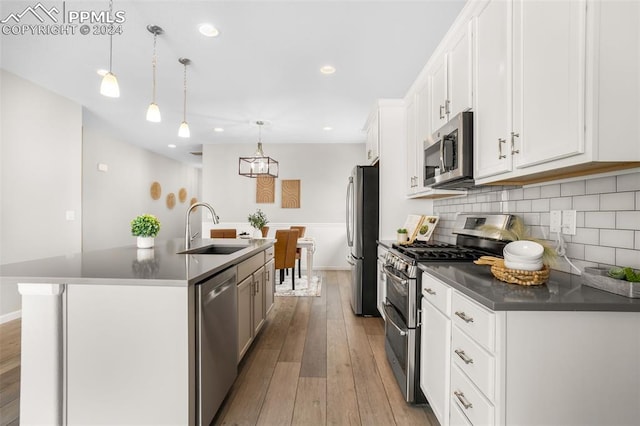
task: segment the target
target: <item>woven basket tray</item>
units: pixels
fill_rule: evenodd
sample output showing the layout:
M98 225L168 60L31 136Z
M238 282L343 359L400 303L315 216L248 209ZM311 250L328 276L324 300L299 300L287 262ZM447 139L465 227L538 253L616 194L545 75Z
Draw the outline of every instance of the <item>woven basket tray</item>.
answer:
M505 268L503 259L482 256L479 260L475 261L476 264L485 265L491 265L491 272L496 278L504 282L526 286L541 285L545 283L548 280L550 272L548 266L544 264L543 269L536 271L517 270Z

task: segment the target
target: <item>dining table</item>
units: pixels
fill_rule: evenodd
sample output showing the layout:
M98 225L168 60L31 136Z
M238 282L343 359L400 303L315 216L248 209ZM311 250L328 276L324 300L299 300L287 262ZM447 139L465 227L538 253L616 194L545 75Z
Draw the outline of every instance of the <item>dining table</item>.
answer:
M306 253L306 260L307 278L308 282L311 282L313 275L313 258L315 250L315 239L312 237L302 237L297 240L297 248L305 249Z

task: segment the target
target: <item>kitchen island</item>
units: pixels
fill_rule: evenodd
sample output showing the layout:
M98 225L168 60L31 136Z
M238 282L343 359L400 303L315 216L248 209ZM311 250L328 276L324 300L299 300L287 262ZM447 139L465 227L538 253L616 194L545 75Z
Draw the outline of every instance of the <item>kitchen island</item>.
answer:
M2 285L18 285L22 298L21 423L27 424L199 424L197 397L199 364L197 331L198 285L224 272L265 258L274 240L203 239L194 241L191 251L214 244L227 247L234 245L239 249L231 254L178 254L184 251L184 240L157 241L154 249L140 249L130 246L5 265L1 266ZM237 354L235 348L220 347L220 350ZM235 317L229 321L237 325ZM235 305L230 312L237 312Z

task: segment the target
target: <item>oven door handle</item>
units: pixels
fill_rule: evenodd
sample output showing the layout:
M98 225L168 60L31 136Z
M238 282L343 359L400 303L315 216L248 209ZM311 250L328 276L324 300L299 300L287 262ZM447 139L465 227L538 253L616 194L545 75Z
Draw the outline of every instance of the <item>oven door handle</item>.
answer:
M384 269L385 275L393 280L398 281L403 285L408 285L408 280L400 277L396 275L389 271L389 270L386 266Z
M391 319L391 315L385 315L386 317L385 319L392 325L394 326L400 335L400 336L404 336L403 337L407 335L407 332L403 330ZM385 303L385 307L388 308L392 307L392 305L388 303Z

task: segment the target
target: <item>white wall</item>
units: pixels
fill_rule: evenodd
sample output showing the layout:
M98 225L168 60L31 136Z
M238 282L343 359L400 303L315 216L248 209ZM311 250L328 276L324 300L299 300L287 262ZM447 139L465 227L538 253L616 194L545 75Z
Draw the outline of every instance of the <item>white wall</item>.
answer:
M83 251L136 244L130 232L130 221L139 214L148 213L157 216L162 224L157 240L163 240L184 236L184 216L192 196L200 199L200 170L113 138L97 128L93 123L96 118L89 116L85 122L83 133L83 165L82 169L83 181L82 195L83 223ZM153 200L150 195L150 187L155 180L162 185L161 199ZM200 230L200 208L192 219L192 233ZM174 209L169 209L166 204L166 197L170 192L176 195L176 203ZM178 198L178 190L183 187L187 189L187 200L181 204ZM108 171L104 172L98 170L98 163L108 165Z
M0 201L1 205L0 246L0 264L16 262L77 252L81 251L81 203L82 107L77 104L31 83L2 69L0 75L1 90L0 139L1 150L0 163ZM0 287L0 323L4 317L20 309L20 299L15 285L7 286ZM75 220L66 220L66 211L75 213Z
M256 180L238 175L238 157L251 155L255 150L255 144L232 145L228 144L203 146L203 174L202 178L203 200L211 203L220 217L223 226L239 227L247 222L247 216L259 208L265 212L270 222L269 226L276 228L295 224L307 226L307 235L315 238L317 247L314 259L314 268L327 269L339 268L348 269L346 261L345 202L347 179L356 164L361 164L364 157L364 144L277 144L264 142L265 154L277 160L280 167L279 177L276 181L275 204L256 204ZM301 183L301 209L281 209L281 179L299 179Z

